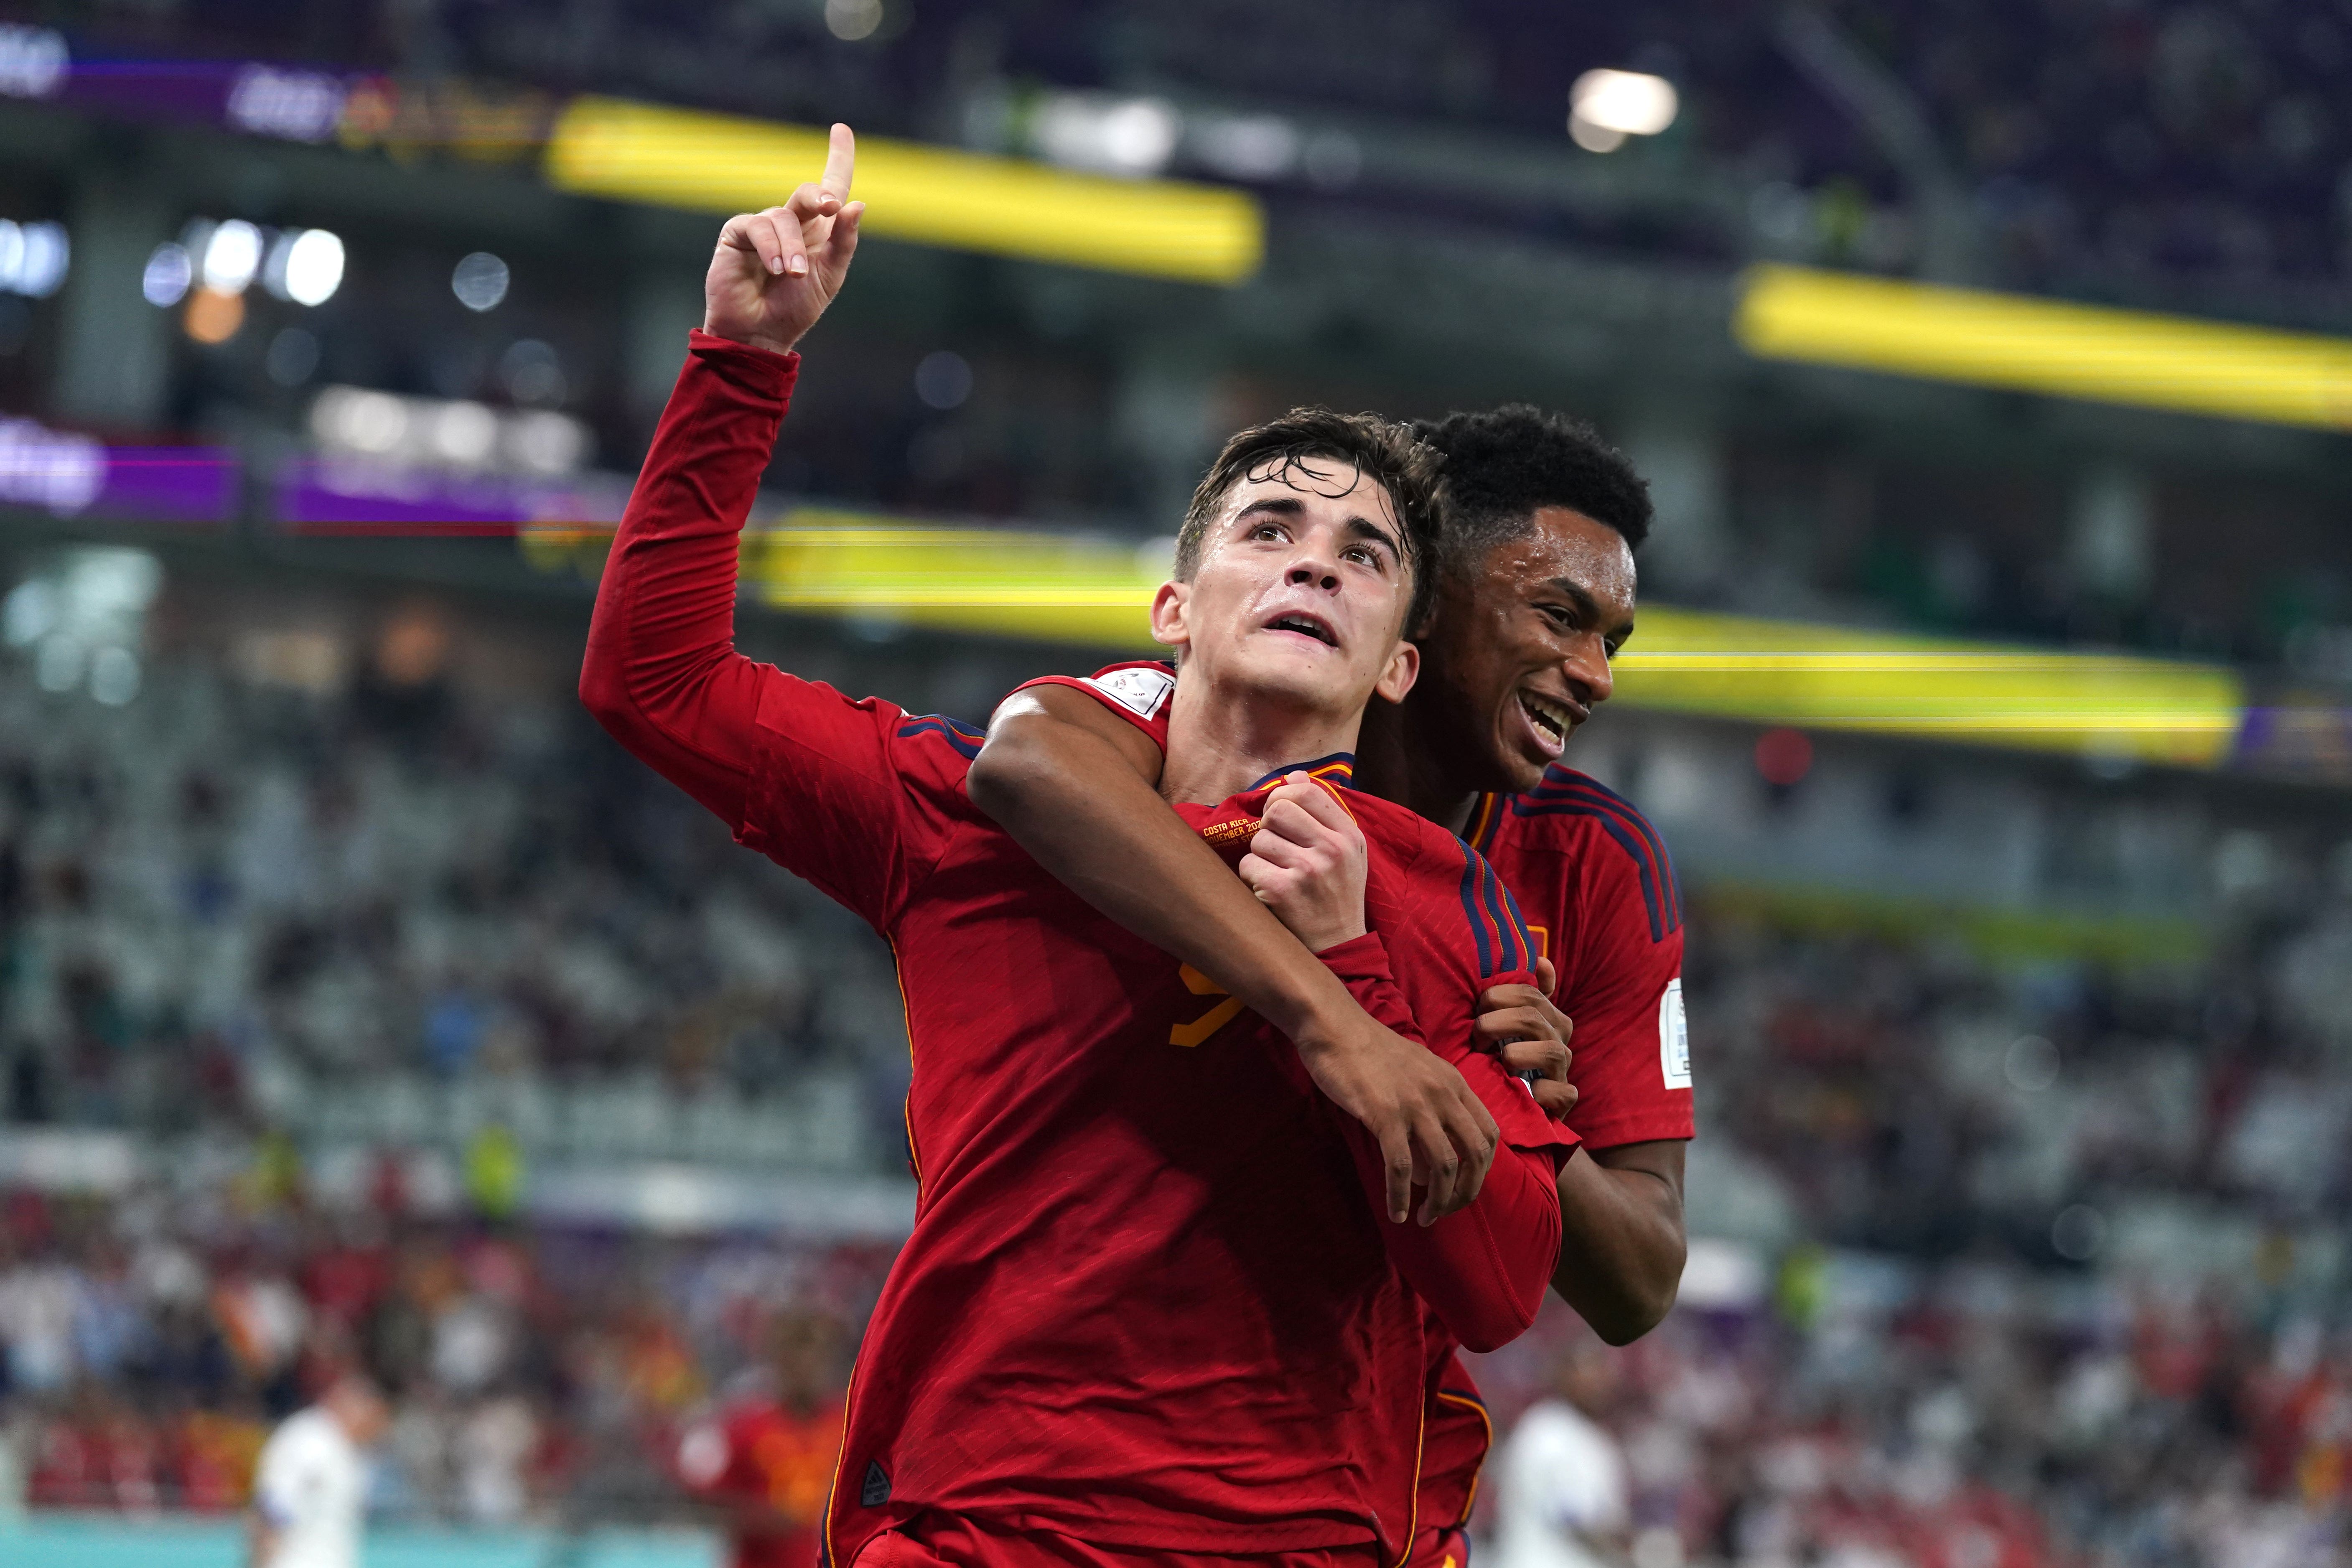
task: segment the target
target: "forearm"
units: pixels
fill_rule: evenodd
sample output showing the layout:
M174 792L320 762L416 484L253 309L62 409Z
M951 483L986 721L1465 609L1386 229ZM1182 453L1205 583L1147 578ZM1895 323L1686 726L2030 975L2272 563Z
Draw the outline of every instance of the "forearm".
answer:
M1284 1034L1305 1042L1357 1008L1344 984L1296 938L1166 805L1117 746L1087 729L1033 713L1013 723L1000 720L966 784L971 797L1051 874L1105 916L1210 978Z
M1498 1151L1475 1199L1456 1214L1430 1226L1383 1224L1381 1231L1392 1262L1454 1337L1473 1351L1492 1351L1531 1325L1555 1267L1560 1242L1560 1214L1552 1154L1506 1144ZM1375 1020L1410 1037L1421 1038L1421 1030L1389 970L1381 940L1372 933L1322 955L1325 962L1346 979L1350 994ZM1341 1127L1375 1212L1380 1212L1384 1182L1377 1148L1360 1125ZM1525 1093L1496 1068L1486 1087L1512 1096ZM1461 1064L1469 1071L1494 1064Z
M1680 1150L1676 1145L1671 1172L1652 1167L1656 1162L1613 1166L1603 1163L1621 1152L1605 1150L1597 1158L1581 1150L1563 1163L1557 1180L1562 1241L1552 1285L1606 1342L1626 1344L1654 1328L1673 1308L1686 1252L1679 1181Z
M798 362L698 333L632 494L602 578L580 681L583 702L625 747L739 828L753 749L761 669L732 647L740 534L772 450Z

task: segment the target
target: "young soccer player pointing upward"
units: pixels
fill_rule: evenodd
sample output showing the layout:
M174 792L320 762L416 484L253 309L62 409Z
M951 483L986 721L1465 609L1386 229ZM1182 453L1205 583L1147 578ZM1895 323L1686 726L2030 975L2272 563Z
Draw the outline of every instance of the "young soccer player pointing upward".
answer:
M1232 861L1249 856L1269 815L1358 827L1364 853L1339 879L1257 876L1273 911L1318 951L1296 1046L1172 959L1091 910L973 806L964 788L978 734L752 664L731 647L738 537L799 368L793 348L842 285L856 239L848 132L837 127L824 181L725 226L706 284L708 310L633 495L602 584L582 679L583 698L612 732L761 849L870 921L898 953L915 1062L907 1119L920 1184L917 1219L860 1349L824 1536L835 1563L1394 1563L1410 1547L1432 1333L1493 1346L1529 1322L1559 1249L1557 1169L1575 1140L1472 1041L1479 991L1533 979L1533 938L1492 888L1494 873L1455 837L1344 784L1365 703L1411 689L1418 658L1402 636L1426 585L1433 495L1428 451L1384 421L1307 410L1235 437L1192 511L1181 574L1154 602L1155 630L1181 654L1165 734L1178 822ZM1321 984L1379 1026L1315 1035ZM1402 1217L1415 1160L1428 1178L1418 1224ZM1377 1131L1318 1084L1353 1084Z

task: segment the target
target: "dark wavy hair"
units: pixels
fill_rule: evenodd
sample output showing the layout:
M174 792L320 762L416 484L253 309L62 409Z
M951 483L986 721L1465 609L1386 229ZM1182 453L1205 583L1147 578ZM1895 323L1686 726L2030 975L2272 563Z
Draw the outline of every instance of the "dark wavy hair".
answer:
M1302 406L1229 437L1193 493L1177 536L1173 576L1188 583L1198 570L1208 529L1237 483L1279 475L1306 488L1338 478L1318 463L1344 464L1382 487L1393 504L1402 531L1401 544L1412 584L1404 626L1409 631L1421 626L1432 601L1443 522L1438 456L1406 426L1370 413L1343 414L1324 407Z
M1632 548L1638 549L1649 532L1654 512L1647 484L1628 460L1587 422L1524 404L1509 404L1479 413L1455 412L1441 420L1416 422L1414 435L1442 456L1448 508L1443 554L1447 570L1459 574L1475 571L1496 546L1531 531L1535 510L1550 505L1570 509L1619 532Z

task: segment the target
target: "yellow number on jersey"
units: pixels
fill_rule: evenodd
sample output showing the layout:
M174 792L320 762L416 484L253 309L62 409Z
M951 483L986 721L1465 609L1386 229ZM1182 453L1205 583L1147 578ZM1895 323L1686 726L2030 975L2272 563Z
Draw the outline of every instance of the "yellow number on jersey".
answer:
M1225 994L1223 988L1188 964L1181 967L1180 974L1188 989L1195 995L1222 996L1226 998L1193 1021L1172 1026L1170 1035L1170 1044L1186 1047L1197 1047L1227 1024L1242 1011L1242 1001Z

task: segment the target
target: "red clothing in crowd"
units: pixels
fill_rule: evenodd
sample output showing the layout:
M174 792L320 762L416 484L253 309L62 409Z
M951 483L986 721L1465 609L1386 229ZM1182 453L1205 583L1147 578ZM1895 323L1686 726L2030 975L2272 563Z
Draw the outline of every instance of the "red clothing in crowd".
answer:
M877 1306L858 1360L827 1522L829 1561L847 1564L886 1530L874 1559L944 1531L1034 1542L1029 1552L1230 1554L1393 1563L1409 1544L1425 1392L1424 1297L1466 1342L1497 1344L1531 1321L1559 1248L1555 1156L1573 1142L1470 1039L1477 993L1531 973L1528 934L1489 892L1494 873L1458 840L1386 802L1347 794L1372 849L1367 906L1375 931L1324 955L1368 1008L1454 1059L1506 1129L1507 1142L1476 1205L1430 1227L1387 1223L1370 1136L1313 1091L1288 1044L1068 893L970 803L962 785L978 734L755 665L731 648L738 532L770 454L797 362L698 334L611 552L583 669L583 698L623 742L723 817L736 835L865 917L894 944L914 1058L907 1120L920 1184L916 1225ZM1182 812L1216 844L1247 837L1254 797Z
M680 1479L697 1495L716 1503L747 1505L754 1519L730 1529L732 1568L814 1568L820 1560L821 1527L843 1430L843 1408L836 1399L803 1415L787 1408L771 1397L740 1400L687 1428L677 1447L677 1467Z

